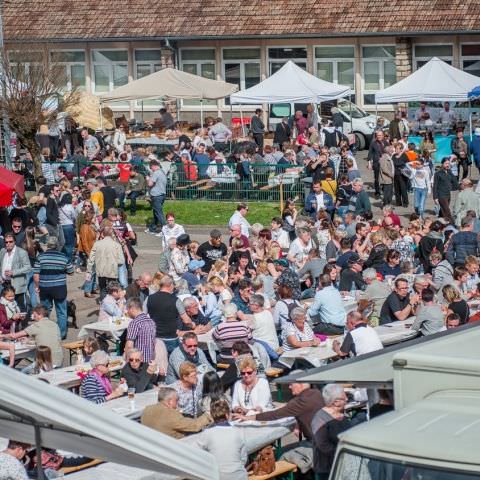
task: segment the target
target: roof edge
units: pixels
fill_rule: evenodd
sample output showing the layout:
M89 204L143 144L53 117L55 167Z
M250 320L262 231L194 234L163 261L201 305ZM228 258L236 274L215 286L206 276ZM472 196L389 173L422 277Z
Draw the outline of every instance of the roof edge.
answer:
M454 36L464 34L475 35L480 33L480 29L475 30L458 30L446 31L442 30L429 32L421 31L403 31L381 32L360 32L352 33L348 32L326 33L304 33L256 35L209 35L203 36L199 35L185 36L168 36L123 37L61 38L45 38L41 40L37 38L15 39L11 39L5 36L5 42L13 44L46 42L44 43L68 43L91 42L130 41L166 41L213 40L240 40L263 39L316 38L369 37L388 37L392 36L401 37L424 37L440 35Z

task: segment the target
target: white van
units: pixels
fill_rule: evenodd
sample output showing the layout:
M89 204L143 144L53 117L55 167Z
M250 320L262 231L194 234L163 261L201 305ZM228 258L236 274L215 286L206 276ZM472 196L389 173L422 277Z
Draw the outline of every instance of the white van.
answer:
M355 133L356 144L356 148L360 150L368 147L372 139L373 134L377 121L377 116L369 114L347 99L341 99L337 101L323 102L318 106L319 119L331 119L331 108L335 106L337 107L344 119L344 128L343 133L347 134L351 132ZM268 124L269 131L275 131L276 125L281 122L282 117L292 117L296 111L301 110L306 117L308 103L277 103L270 105ZM387 126L389 122L385 119L384 126Z

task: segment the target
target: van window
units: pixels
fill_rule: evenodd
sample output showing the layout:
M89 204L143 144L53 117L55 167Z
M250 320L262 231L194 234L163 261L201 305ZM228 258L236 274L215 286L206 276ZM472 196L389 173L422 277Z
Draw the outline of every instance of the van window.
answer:
M335 471L333 476L333 480L388 480L407 479L444 480L480 480L480 475L477 473L468 473L450 470L438 469L429 466L409 465L408 462L402 463L393 462L389 459L371 458L365 456L344 451L340 455L337 461Z
M361 109L355 104L347 100L342 99L338 101L338 107L341 108L348 116L350 113L350 108L351 110L351 114L352 118L359 119L369 116L366 112Z
M289 116L291 115L290 108L290 104L288 103L280 103L276 104L272 104L271 106L270 113L270 117L275 118L291 117Z

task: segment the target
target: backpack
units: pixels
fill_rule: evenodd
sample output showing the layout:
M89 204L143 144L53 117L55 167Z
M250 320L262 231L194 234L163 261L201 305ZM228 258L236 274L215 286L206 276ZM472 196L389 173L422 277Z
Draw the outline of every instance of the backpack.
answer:
M292 322L291 313L293 309L298 307L299 306L298 302L294 300L293 302L289 303L288 303L283 300L279 300L279 301L287 306L288 312L286 316L284 315L286 314L280 314L280 318L285 321Z

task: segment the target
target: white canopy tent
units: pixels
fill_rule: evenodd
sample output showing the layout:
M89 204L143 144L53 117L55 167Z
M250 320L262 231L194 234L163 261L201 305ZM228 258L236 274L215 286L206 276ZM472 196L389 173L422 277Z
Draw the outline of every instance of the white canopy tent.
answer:
M442 101L468 101L468 93L480 83L478 77L458 69L449 65L435 56L430 61L407 77L395 84L375 94L375 103L382 103L411 102L423 101L427 102Z
M263 104L296 102L297 103L313 103L317 104L323 101L333 100L345 97L351 94L350 87L331 83L321 79L307 72L291 61L288 61L281 69L260 83L250 88L241 91L230 96L230 100L231 104Z
M227 97L238 90L238 86L233 84L222 81L209 79L172 68L166 68L146 76L122 86L100 97L101 102L109 102L158 99L163 97L177 99L199 99L201 105L202 125L203 123L203 113L202 104L203 100L215 100Z
M110 412L67 391L50 385L6 367L0 366L0 437L8 438L49 448L58 448L87 456L156 472L164 473L197 480L218 480L218 471L215 458L208 453L148 428L114 413Z

